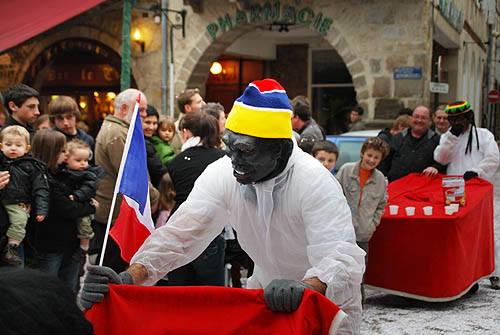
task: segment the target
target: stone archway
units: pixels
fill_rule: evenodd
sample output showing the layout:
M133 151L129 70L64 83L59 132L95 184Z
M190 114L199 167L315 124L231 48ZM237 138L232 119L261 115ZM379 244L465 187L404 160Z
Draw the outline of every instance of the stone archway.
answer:
M259 26L273 22L265 22L241 24L221 34L215 39L212 38L209 32L205 32L198 40L177 72L174 89L177 92L187 87L204 87L209 74L209 69L212 63L235 41L244 34L254 30ZM335 50L343 60L352 77L358 103L362 105L366 104L366 100L370 97L370 93L367 87L367 76L366 69L362 61L353 50L347 38L332 24L329 33L323 37Z

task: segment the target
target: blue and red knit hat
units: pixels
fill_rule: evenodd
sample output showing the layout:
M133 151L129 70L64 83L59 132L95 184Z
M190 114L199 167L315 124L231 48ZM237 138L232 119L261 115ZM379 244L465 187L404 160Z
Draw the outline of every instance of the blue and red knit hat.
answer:
M291 120L293 113L287 94L283 87L275 79L265 79L250 83L244 92L242 96L235 101L227 119L226 128L236 133L262 138L288 139L292 139L292 131Z

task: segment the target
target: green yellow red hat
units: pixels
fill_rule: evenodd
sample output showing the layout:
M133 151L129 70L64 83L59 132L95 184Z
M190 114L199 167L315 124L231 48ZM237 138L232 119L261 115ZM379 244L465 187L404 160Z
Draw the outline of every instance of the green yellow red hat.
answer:
M292 131L291 120L293 113L287 94L283 87L275 79L265 79L250 83L244 92L242 96L235 101L228 117L225 127L233 132L260 138L292 139Z
M450 116L455 116L464 114L470 111L471 107L469 103L465 100L461 101L458 101L447 105L445 109L445 113Z

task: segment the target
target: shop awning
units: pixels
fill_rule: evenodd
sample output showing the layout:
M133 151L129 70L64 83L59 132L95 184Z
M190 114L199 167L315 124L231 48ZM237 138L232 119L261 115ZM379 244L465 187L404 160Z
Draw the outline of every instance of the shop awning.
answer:
M76 1L60 0L48 0L44 1L38 0L2 0L0 3L0 11L2 19L0 21L0 53L25 41L77 15L105 1L106 0L80 0Z

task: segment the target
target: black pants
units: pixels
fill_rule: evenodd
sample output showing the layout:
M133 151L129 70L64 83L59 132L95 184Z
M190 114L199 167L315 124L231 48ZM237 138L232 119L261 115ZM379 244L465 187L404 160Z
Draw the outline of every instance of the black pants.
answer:
M224 260L226 243L224 238L222 235L218 235L203 252L203 253L190 263L168 273L168 286L200 286L204 285L215 286L224 286Z

